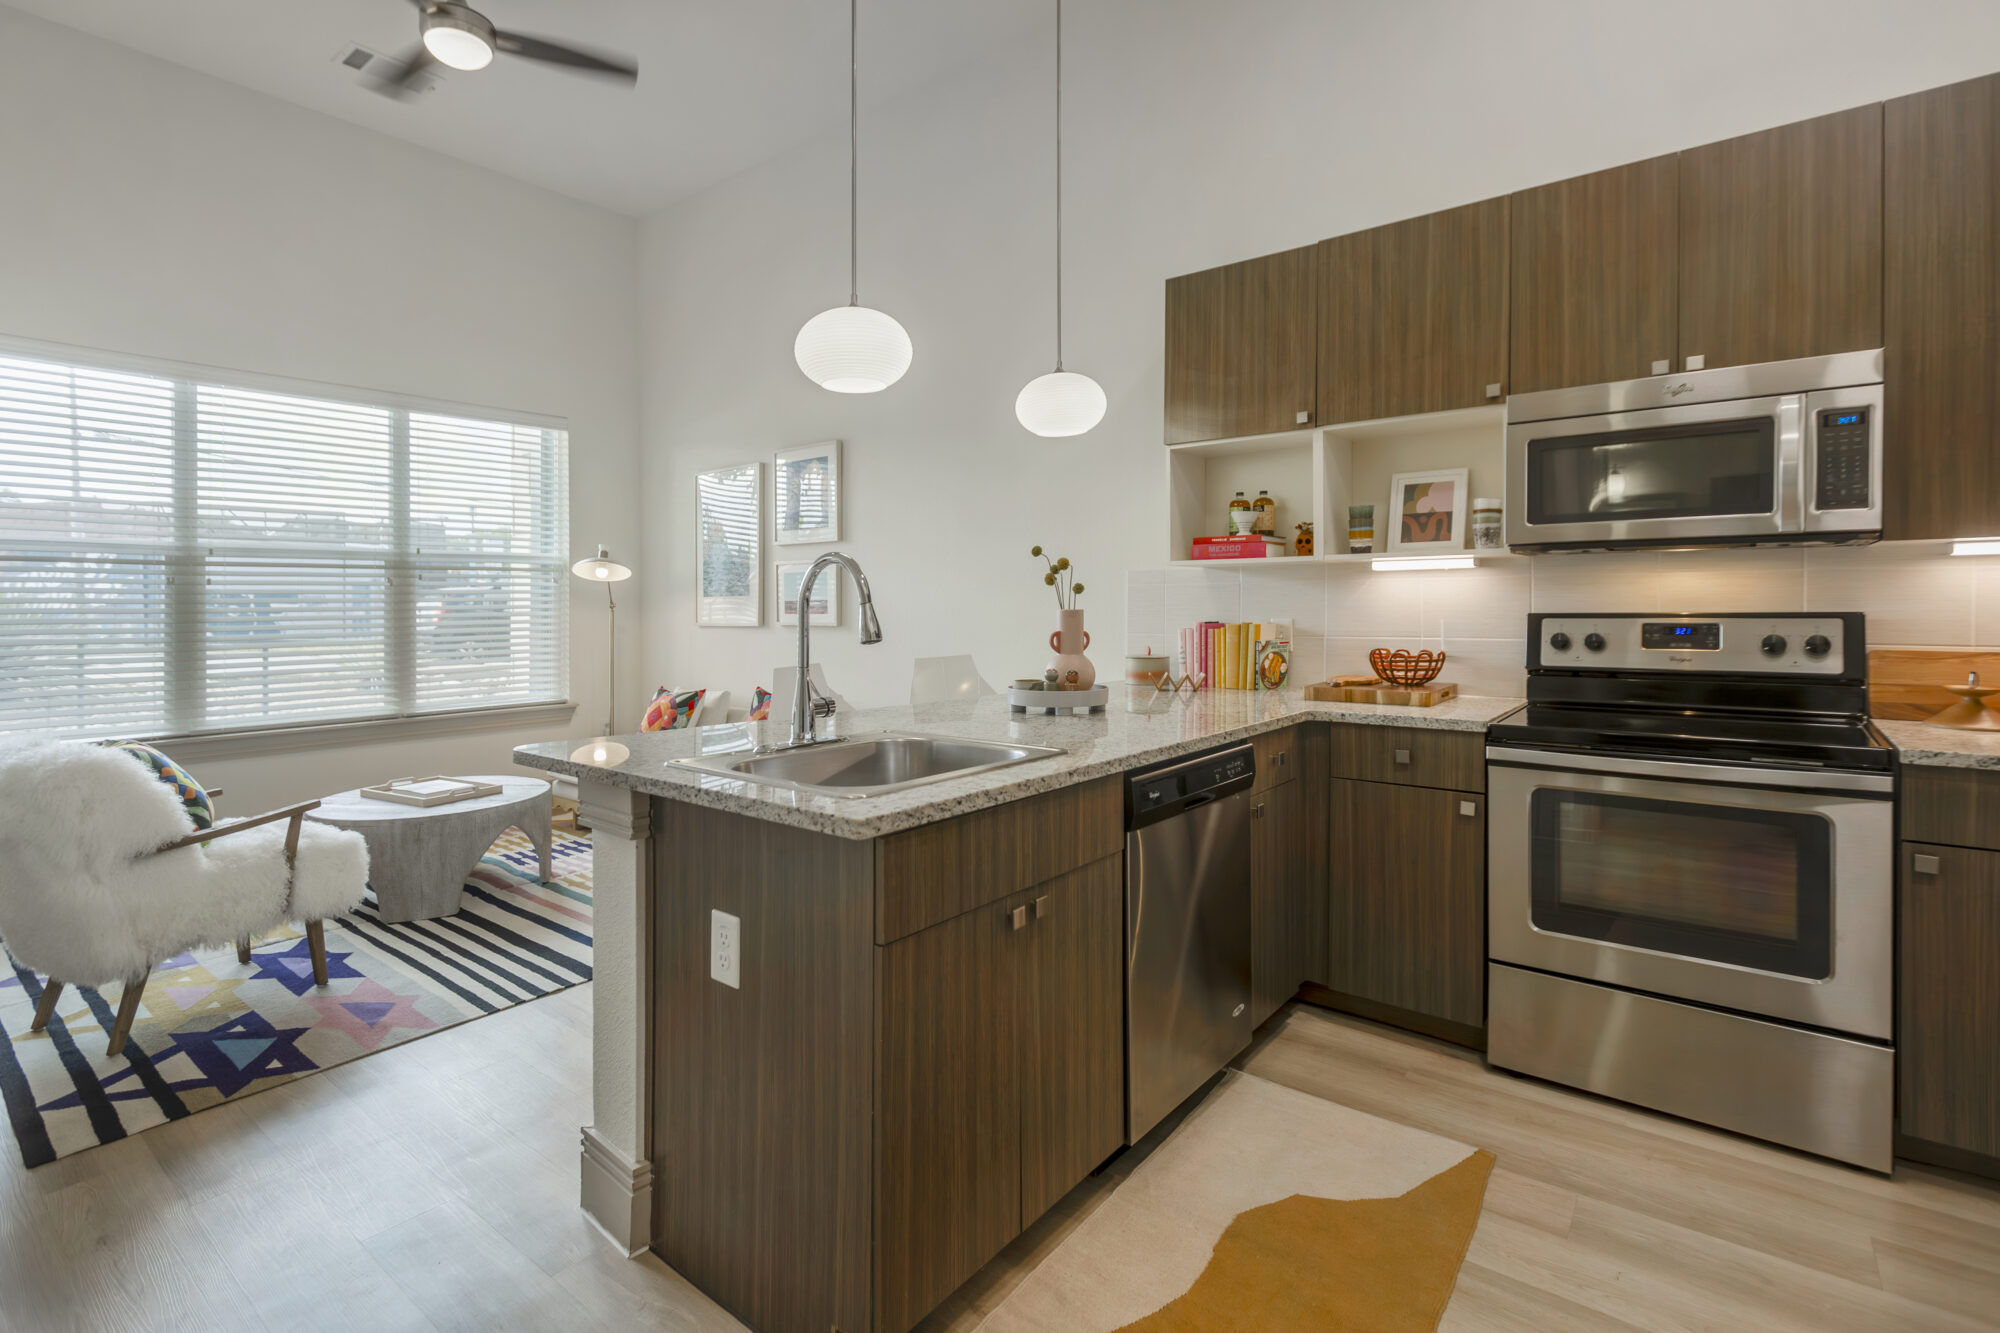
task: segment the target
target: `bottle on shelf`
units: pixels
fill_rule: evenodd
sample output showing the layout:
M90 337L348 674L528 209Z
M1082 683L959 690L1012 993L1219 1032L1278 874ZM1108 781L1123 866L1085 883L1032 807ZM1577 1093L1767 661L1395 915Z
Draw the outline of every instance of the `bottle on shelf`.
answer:
M1255 533L1268 536L1275 535L1277 501L1270 496L1267 490L1260 490L1259 496L1253 503L1254 515L1252 521L1252 529Z

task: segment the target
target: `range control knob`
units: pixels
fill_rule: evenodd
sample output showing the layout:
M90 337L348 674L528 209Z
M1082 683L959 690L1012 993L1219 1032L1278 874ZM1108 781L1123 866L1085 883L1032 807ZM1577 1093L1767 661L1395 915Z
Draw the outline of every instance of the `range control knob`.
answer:
M1606 641L1600 633L1593 632L1585 636L1584 643L1585 648L1592 652L1602 651L1606 645Z
M1805 652L1811 657L1823 657L1831 650L1832 644L1828 637L1820 634L1815 634L1808 637L1804 643Z
M1550 635L1549 647L1557 652L1567 652L1571 646L1571 640L1568 634L1558 631Z
M1785 637L1777 634L1771 634L1764 637L1761 641L1761 649L1767 656L1778 656L1784 653L1788 645Z

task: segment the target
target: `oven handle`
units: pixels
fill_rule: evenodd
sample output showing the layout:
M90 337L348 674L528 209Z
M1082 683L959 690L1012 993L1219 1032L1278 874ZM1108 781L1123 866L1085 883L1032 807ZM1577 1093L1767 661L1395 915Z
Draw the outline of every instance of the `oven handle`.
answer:
M1754 768L1653 759L1642 759L1563 751L1545 751L1489 745L1486 752L1489 765L1657 778L1705 783L1711 785L1735 785L1879 794L1885 798L1894 794L1894 774L1771 768Z

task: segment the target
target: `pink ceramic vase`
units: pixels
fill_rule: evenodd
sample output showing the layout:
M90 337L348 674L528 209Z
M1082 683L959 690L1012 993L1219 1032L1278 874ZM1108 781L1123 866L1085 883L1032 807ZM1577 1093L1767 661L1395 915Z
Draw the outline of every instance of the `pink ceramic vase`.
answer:
M1050 645L1056 654L1047 665L1058 673L1058 687L1065 688L1069 686L1068 675L1073 671L1077 673L1076 689L1089 689L1095 684L1095 671L1091 662L1084 654L1090 643L1090 637L1083 625L1084 612L1080 609L1066 609L1059 612L1059 629L1050 635Z

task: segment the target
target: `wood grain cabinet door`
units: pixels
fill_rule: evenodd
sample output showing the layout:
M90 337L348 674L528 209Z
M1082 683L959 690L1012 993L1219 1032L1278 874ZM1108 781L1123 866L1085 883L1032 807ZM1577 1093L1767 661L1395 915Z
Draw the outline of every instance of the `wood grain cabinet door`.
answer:
M1170 279L1165 291L1165 441L1168 445L1294 430L1315 424L1316 248L1310 246Z
M1021 1227L1021 1101L1017 1090L1019 1013L1031 945L1027 926L1016 926L1013 911L1032 902L1026 891L877 948L876 995L874 1305L875 1333L904 1333L1012 1239Z
M1898 1038L1900 1065L1900 1129L1907 1136L1991 1156L2000 1156L2000 853L1921 843L1903 843Z
M1685 151L1680 154L1680 277L1678 370L1691 369L1690 358L1701 357L1704 368L1760 363L1883 346L1883 107L1875 104Z
M1521 393L1634 379L1676 368L1677 206L1678 170L1676 157L1668 155L1527 190L1511 196L1511 389Z
M1021 1003L1021 1226L1030 1224L1121 1146L1124 1126L1123 935L1123 855L1107 858L1032 890L1027 935L1031 964Z
M1304 796L1313 784L1291 780L1252 798L1252 855L1253 1021L1260 1026L1296 993L1302 982L1324 980L1327 927L1326 826L1318 811L1305 809Z
M1885 106L1885 417L1884 536L1890 540L2000 535L2000 333L2000 74L1892 100Z
M1336 424L1478 406L1499 401L1508 390L1508 201L1502 197L1322 241L1318 393L1321 422Z
M1337 779L1332 781L1328 827L1333 863L1329 917L1328 985L1335 990L1424 1015L1476 1027L1484 1026L1485 918L1484 906L1485 796L1478 794Z

